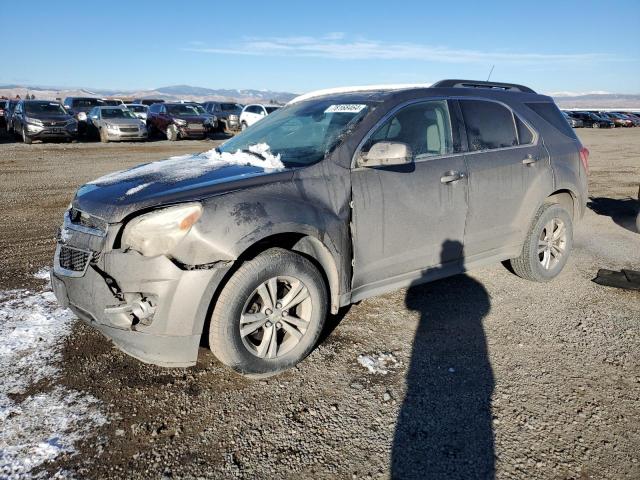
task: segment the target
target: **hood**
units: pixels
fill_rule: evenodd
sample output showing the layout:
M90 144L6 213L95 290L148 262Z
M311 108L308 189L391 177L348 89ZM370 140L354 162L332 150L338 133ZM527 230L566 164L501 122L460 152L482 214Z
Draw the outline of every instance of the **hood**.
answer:
M263 153L264 161L254 155L238 152L234 154L212 151L200 154L175 157L166 160L140 165L131 169L107 175L82 186L77 192L73 202L75 208L97 216L111 223L119 222L132 213L143 209L182 202L198 200L240 189L268 183L290 180L294 170L285 168L278 156Z
M115 125L124 126L139 126L141 122L139 118L103 118L103 122L110 123Z

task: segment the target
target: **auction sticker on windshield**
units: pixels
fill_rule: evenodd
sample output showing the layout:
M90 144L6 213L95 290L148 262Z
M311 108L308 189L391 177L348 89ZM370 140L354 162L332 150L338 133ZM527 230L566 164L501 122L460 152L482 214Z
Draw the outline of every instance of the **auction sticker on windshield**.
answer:
M335 104L337 105L332 105L327 108L324 113L358 113L367 107L363 104Z

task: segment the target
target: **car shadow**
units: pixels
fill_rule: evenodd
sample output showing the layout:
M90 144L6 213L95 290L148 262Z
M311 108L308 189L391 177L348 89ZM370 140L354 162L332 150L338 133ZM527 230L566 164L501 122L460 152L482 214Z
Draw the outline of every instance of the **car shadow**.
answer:
M491 398L494 387L494 378L488 355L486 340L482 323L491 307L489 295L481 283L464 274L408 289L405 301L407 309L420 313L419 323L414 338L410 363L406 379L406 394L397 419L391 461L392 479L458 479L493 478L495 471L494 435L492 425ZM459 242L448 241L443 244L441 257L446 257L445 252L455 250L464 253ZM427 273L439 273L433 269Z
M610 217L616 224L632 232L639 233L636 224L636 219L640 206L640 201L636 199L632 198L617 199L605 197L591 197L587 205L596 214Z

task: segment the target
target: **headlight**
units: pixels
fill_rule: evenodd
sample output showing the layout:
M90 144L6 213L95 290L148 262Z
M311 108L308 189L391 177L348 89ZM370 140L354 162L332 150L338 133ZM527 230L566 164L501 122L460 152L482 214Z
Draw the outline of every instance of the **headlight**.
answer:
M212 121L214 122L218 121L218 120L217 116L213 115L212 117Z
M174 122L177 125L182 126L184 126L188 123L184 120L180 119L175 119Z
M119 127L117 125L109 124L107 122L106 126L108 130L119 131Z
M234 120L237 121L238 119L238 115L232 115L234 114L230 115L229 116L229 120L234 121Z
M25 121L30 124L34 125L43 126L43 124L41 120L29 117L25 117Z
M146 256L168 255L189 232L192 227L198 220L202 213L202 206L198 203L191 203L163 209L134 218L126 225L122 237L122 245L137 251Z
M87 116L85 112L79 112L77 115L78 120L82 121L86 121L87 117Z

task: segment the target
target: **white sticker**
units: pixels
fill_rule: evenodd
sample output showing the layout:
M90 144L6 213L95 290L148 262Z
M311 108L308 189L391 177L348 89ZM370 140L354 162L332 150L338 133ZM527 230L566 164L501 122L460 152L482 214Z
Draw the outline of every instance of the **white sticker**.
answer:
M363 104L335 104L337 105L332 105L326 109L324 113L358 113L367 107Z

